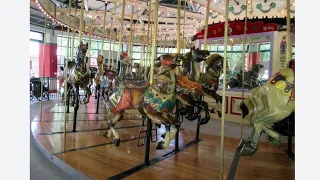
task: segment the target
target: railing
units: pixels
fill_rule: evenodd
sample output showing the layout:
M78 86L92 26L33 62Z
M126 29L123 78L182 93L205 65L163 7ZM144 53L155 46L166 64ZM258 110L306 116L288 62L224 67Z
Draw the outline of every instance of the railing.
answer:
M37 77L35 78L30 78L30 101L41 101L42 99L44 100L57 99L62 98L61 96L64 90L63 86L60 88L61 85L63 85L64 79L63 78L55 77L44 77L43 89L43 93L41 97L41 89L42 81L41 83L42 77ZM80 96L84 96L85 95L85 91L81 89L79 91ZM93 85L95 84L91 85L91 91L93 92L95 85Z

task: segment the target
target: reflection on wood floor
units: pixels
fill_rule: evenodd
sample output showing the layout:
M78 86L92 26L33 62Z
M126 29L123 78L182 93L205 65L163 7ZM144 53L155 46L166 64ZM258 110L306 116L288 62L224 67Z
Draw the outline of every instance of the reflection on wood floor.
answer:
M40 116L35 117L31 127L32 132L36 140L49 152L53 154L78 171L94 179L104 180L142 163L144 159L145 146L138 147L137 144L141 121L138 115L127 116L116 124L122 142L118 148L112 144L112 138L106 138L102 135L107 131L107 122L102 104L100 105L99 114L95 114L95 99L92 98L90 103L86 105L81 104L78 112L77 121L77 132L72 132L72 126L73 108L70 108L70 112L67 116L66 151L64 153L64 107L56 105L48 109L44 109L42 120L40 121ZM185 179L214 180L219 179L220 163L220 137L206 134L199 134L202 141L166 159L127 177L128 180L155 179L175 179ZM261 142L259 150L255 155L246 157L241 157L238 166L235 177L236 180L251 180L277 179L286 180L294 179L294 163L283 151L287 144L282 144L280 149L275 148L270 143ZM226 180L239 139L225 137L225 163L224 176ZM195 138L195 132L181 128L179 135L179 142L180 146L184 145ZM151 143L150 152L150 159L166 153L174 148L174 141L173 139L168 150L156 150L156 143ZM162 139L160 136L165 130L163 126L158 131L158 142ZM152 136L155 137L155 131Z

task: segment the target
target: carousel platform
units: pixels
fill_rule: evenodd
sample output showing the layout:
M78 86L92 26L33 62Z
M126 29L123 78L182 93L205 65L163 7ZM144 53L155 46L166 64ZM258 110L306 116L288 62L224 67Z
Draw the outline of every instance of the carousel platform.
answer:
M98 114L96 114L96 100L91 98L90 103L86 105L80 104L77 119L77 127L76 132L72 132L73 122L73 109L71 106L67 118L67 127L66 138L64 135L64 106L57 104L44 110L40 122L40 113L35 117L31 125L32 134L37 146L46 157L75 179L95 179L99 180L112 179L116 179L117 175L144 162L145 152L145 146L138 147L137 145L141 122L138 115L130 114L125 115L124 120L118 122L115 126L118 130L121 140L120 146L116 147L112 142L112 138L106 138L102 135L108 130L106 123L105 112L101 103ZM200 141L175 154L163 158L163 160L151 165L124 178L129 180L154 179L197 179L206 180L219 179L220 165L220 137L212 134L200 133ZM259 150L252 156L245 156L237 157L236 150L239 138L225 137L225 163L224 176L226 180L232 178L238 180L257 180L276 179L287 180L294 179L294 162L286 154L283 150L287 146L284 142L280 148L275 148L269 143L265 142L261 142ZM179 146L183 146L194 139L196 135L196 127L182 126L179 135ZM156 150L156 143L150 143L150 159L160 157L173 150L175 146L175 142L173 139L168 150ZM159 136L165 132L163 125L158 131L158 142L163 138ZM156 132L152 132L154 139Z

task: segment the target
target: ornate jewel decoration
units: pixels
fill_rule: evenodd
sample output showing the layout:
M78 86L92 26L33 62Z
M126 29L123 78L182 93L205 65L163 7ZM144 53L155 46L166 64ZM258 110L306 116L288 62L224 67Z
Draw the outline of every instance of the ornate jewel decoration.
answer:
M239 15L242 11L246 9L246 5L242 5L240 9L240 11L236 12L235 13L235 9L234 6L229 7L229 12L230 12L235 15Z
M269 9L263 9L262 5L263 6L261 3L257 4L256 8L260 10L261 12L266 13L270 12L272 8L273 9L276 8L276 3L273 2L269 5Z

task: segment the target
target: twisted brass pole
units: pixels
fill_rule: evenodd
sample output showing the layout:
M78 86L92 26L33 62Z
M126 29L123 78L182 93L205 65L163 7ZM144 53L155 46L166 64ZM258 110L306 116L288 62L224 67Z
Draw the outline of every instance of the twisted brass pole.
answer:
M148 27L147 32L147 51L145 61L145 65L144 74L145 80L147 77L147 71L149 56L150 53L151 55L150 50L150 43L149 39L150 41L149 35L150 37L150 25L151 21L150 23L151 17L151 4L152 4L150 0L148 3L149 4L148 9L148 25L147 29Z
M245 67L245 50L246 42L247 26L248 10L248 0L246 0L246 5L245 16L245 20L244 24L245 22L244 31L244 35L242 43L242 104L244 100L244 79L245 75L244 77ZM243 137L243 118L241 115L241 133L240 131L241 135L241 140Z
M67 36L67 53L66 68L64 72L64 105L64 118L65 116L64 125L64 152L66 152L66 140L67 122L67 116L68 116L66 112L67 110L67 100L68 86L67 79L68 77L66 72L68 72L68 67L69 49L69 44L70 26L70 21L71 1L69 1L68 13Z
M226 102L225 95L226 97L226 79L227 63L227 59L228 33L229 9L229 0L226 0L225 3L225 17L224 36L224 53L223 72L223 79L222 98L222 108L221 127L221 153L220 158L221 156L220 173L220 180L223 180L224 172L224 139L225 121ZM206 7L209 8L209 7L210 6Z
M133 31L133 27L132 29L133 25L133 20L134 10L134 6L132 6L131 16L130 21L130 32L129 41L129 45L128 50L129 56L132 60L132 54L131 54L133 46L132 47L133 43L132 41L133 39L132 35Z
M77 7L75 10L74 26L73 31L72 42L71 57L73 60L74 52L74 47L75 33L76 29L75 31L77 24ZM70 16L70 13L69 14ZM68 62L68 59L67 60Z
M45 15L45 19L44 34L42 50L42 77L40 81L41 82L40 93L40 100L41 98L40 105L40 121L42 120L42 116L43 106L42 102L43 100L43 92L44 76L45 62L44 58L45 60L45 53L46 37L46 26L47 18ZM49 4L48 0L47 0L45 4L46 4L46 9L48 9L49 5Z
M119 35L118 50L117 58L116 67L120 59L120 53L122 40L123 32L123 26L124 18L125 4L125 0L123 0L122 5L121 21L120 35Z
M185 53L185 30L186 16L186 2L188 1L184 0L184 15L182 16L184 16L183 31L183 53Z
M207 50L207 43L208 29L208 25L209 15L210 11L209 13L210 5L211 1L209 0L207 0L206 13L205 22L205 26L204 39L203 50ZM205 64L203 60L202 63L202 72L204 72Z
M290 0L286 0L287 4L287 12L286 10L287 14L286 23L287 28L286 33L286 40L287 44L286 53L286 65L291 59L292 53L291 36L291 25L290 20L291 22L290 11Z
M101 49L101 53L99 54L103 55L104 46L104 42L106 33L106 21L107 9L108 3L106 3L105 6L104 15L103 30L102 42ZM85 0L81 0L83 1ZM91 46L90 47L91 49Z
M83 31L83 17L84 5L84 1L85 0L81 1L81 7L80 16L80 20L79 35L79 46L82 41L83 32L82 34ZM85 64L85 61L84 62Z
M180 29L181 13L181 0L178 0L177 16L177 53L180 54L181 52L181 45L180 36L181 38L180 33Z
M154 68L154 60L156 59L157 43L158 26L158 14L159 4L159 0L155 0L154 11L154 25L153 30L152 47L152 55L150 60L151 60L150 77L150 83L152 86L153 82Z

